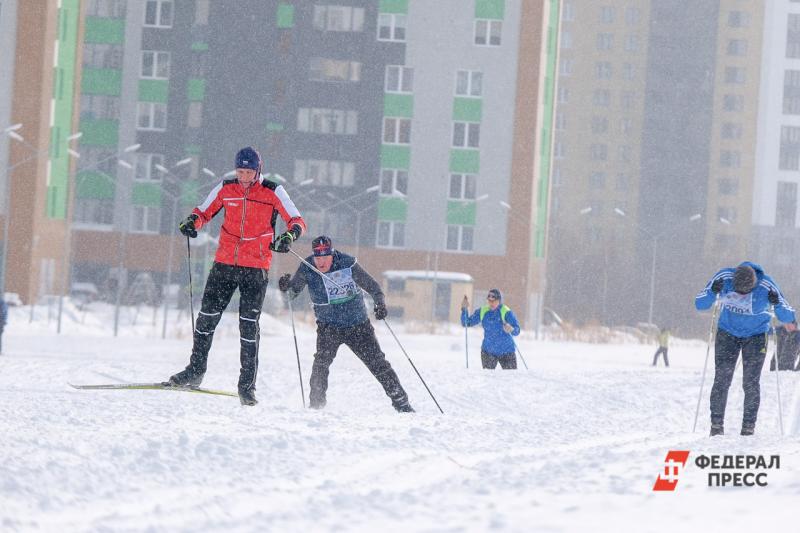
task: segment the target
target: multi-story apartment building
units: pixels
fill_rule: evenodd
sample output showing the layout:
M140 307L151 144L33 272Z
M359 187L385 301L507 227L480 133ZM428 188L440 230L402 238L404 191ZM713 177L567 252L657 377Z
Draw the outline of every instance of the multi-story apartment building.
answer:
M120 264L130 270L166 271L168 257L163 251L179 217L220 177L231 171L233 153L245 143L262 150L268 172L278 174L307 219L312 233L330 233L343 249L357 252L373 271L406 268L465 272L474 276L481 293L493 285L506 289L509 302L525 315L540 307L548 192L551 119L559 1L483 0L429 2L410 0L212 2L208 0L86 0L81 107L81 161L75 197L75 277L97 282L116 273ZM447 316L435 308L450 305L449 285L441 282L432 295L434 316ZM291 268L293 263L278 257L275 268Z

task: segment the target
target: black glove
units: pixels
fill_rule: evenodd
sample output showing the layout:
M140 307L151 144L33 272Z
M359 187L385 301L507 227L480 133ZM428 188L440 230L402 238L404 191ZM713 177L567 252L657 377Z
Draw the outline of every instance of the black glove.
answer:
M279 235L271 245L271 248L278 253L288 253L293 242L301 236L302 230L299 225L295 224L291 229Z
M184 235L188 237L195 238L198 236L197 231L195 227L195 221L199 218L197 214L192 213L184 220L179 224L179 231Z
M282 292L287 292L290 288L291 274L286 273L279 278L278 283L279 290Z
M712 283L711 288L712 292L716 294L720 293L724 285L724 281L721 277Z
M768 299L770 304L775 305L779 305L780 302L780 298L778 293L772 290L771 289L768 293Z
M381 302L375 303L374 310L375 318L378 320L382 320L386 318L388 313L385 303Z

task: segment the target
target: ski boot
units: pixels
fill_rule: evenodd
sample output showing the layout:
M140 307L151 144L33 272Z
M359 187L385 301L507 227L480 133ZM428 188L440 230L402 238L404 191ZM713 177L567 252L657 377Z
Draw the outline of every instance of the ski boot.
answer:
M407 401L406 402L399 404L394 405L395 410L400 413L414 413L415 411L410 405Z
M714 437L712 436L724 435L724 426L721 424L716 424L712 423L710 432L710 436Z
M258 402L255 396L255 389L247 389L245 390L239 390L239 396L241 405L255 406Z
M317 410L321 410L325 408L326 404L326 400L311 400L309 403L309 408Z
M754 435L754 426L748 425L743 425L741 429L740 434L742 436L750 436Z
M201 384L204 376L195 372L190 368L188 368L170 377L167 384L177 386L184 386L195 387Z

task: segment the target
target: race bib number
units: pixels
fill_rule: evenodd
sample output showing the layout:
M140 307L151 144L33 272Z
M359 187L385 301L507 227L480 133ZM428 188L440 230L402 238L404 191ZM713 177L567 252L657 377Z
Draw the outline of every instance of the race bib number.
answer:
M326 291L328 304L339 304L353 299L357 293L358 289L355 282L352 277L352 272L351 268L344 269L328 273L326 277L322 278Z
M736 314L749 315L753 314L752 300L753 296L752 292L744 295L734 292L728 292L721 297L721 302L724 309Z

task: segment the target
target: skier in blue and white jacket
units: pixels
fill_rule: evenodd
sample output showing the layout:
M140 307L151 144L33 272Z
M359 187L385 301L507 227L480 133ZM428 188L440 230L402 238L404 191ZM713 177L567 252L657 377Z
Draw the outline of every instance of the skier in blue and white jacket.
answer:
M715 343L715 376L710 399L711 423L711 436L724 434L724 417L728 392L740 351L743 361L744 410L741 435L753 435L760 402L760 376L767 352L767 339L771 319L770 306L774 310L775 316L791 331L796 329L795 313L784 297L776 283L765 273L760 265L750 262L744 262L735 268L725 268L717 272L696 297L695 305L698 310L709 309L718 299L721 309Z
M504 369L517 369L516 347L512 336L517 336L520 332L520 327L515 314L502 301L502 293L497 289L491 289L487 296L487 304L478 309L470 316L468 311L469 305L468 299L465 295L462 305L461 324L465 327L481 324L484 329L484 339L481 346L481 355L482 367L486 369L495 369L498 363Z

